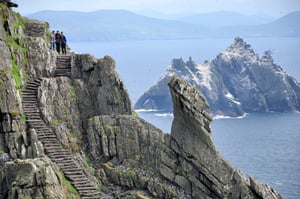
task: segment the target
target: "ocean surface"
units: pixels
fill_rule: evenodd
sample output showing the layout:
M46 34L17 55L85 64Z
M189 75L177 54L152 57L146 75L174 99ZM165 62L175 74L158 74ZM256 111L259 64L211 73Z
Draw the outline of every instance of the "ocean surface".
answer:
M300 199L300 113L294 112L292 113L250 113L242 118L222 118L214 119L211 125L212 129L212 133L218 149L224 157L245 174L254 176L263 182L269 184L282 194L287 199ZM173 58L182 58L187 61L190 56L198 63L202 63L206 60L211 60L233 43L234 38L230 39L213 39L179 40L126 41L110 42L69 42L69 45L74 52L91 54L99 58L109 55L116 61L116 69L126 86L133 105L141 95L157 82ZM283 70L300 81L300 38L244 38L261 57L265 50L272 50L275 62L283 68ZM169 134L173 118L172 113L162 113L153 111L149 112L139 111L138 115Z

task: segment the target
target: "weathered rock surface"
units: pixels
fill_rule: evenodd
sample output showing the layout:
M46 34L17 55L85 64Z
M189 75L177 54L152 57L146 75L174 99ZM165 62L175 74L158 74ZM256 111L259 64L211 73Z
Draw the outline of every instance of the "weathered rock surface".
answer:
M49 159L45 158L41 159L34 159L22 160L18 159L10 162L6 162L4 166L0 170L3 175L0 174L1 185L0 192L0 197L3 198L49 198L53 199L58 198L64 198L66 190L61 184L62 177L57 166L52 163Z
M292 77L286 74L279 65L275 63L269 50L260 58L249 45L241 38L237 36L233 44L211 61L200 64L195 63L191 58L186 63L181 59L176 59L172 60L172 64L167 69L165 73L160 79L157 84L152 87L140 97L135 105L135 109L155 109L165 111L172 111L171 101L171 97L166 84L170 78L174 75L184 79L199 89L203 93L207 100L214 115L240 116L247 112L263 112L274 111L279 112L296 111L300 111L300 84Z
M169 83L174 105L174 119L171 134L166 134L137 116L132 110L130 101L126 89L115 70L115 61L109 56L99 59L89 55L70 54L61 57L48 48L45 39L46 28L38 22L31 21L25 26L26 30L16 25L21 22L10 9L6 9L7 17L0 20L6 20L6 28L0 31L1 57L0 64L0 198L64 198L68 196L86 198L176 198L281 198L281 196L268 186L262 184L253 178L248 181L241 172L229 164L216 150L211 134L210 125L211 119L208 105L203 95L195 88L174 76ZM38 26L38 31L32 30L28 26ZM65 175L70 181L68 185L63 177Z

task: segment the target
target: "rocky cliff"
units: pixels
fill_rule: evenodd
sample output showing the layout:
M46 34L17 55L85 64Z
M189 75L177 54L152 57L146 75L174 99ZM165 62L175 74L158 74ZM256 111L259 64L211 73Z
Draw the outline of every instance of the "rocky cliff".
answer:
M0 22L1 26L0 37L0 154L0 198L141 198L279 198L283 198L270 187L261 183L253 177L246 179L241 172L232 166L217 152L211 135L210 126L211 119L208 105L203 95L196 89L184 81L177 78L171 78L169 84L174 104L174 120L171 134L166 134L137 116L132 110L130 101L126 89L115 70L115 61L109 56L99 59L87 54L82 55L70 53L64 57L49 49L47 40L48 28L46 23L23 18L1 3Z
M165 111L172 111L171 98L167 88L167 83L170 77L174 75L184 79L199 89L205 96L211 108L213 115L241 116L246 112L265 112L274 111L279 112L296 111L300 111L300 84L292 77L286 74L279 65L277 65L274 61L269 50L261 58L242 38L237 37L232 45L222 52L214 59L201 64L195 63L191 58L186 62L181 59L173 59L171 66L168 67L165 73L160 79L157 84L152 87L140 97L135 105L135 109L155 109Z

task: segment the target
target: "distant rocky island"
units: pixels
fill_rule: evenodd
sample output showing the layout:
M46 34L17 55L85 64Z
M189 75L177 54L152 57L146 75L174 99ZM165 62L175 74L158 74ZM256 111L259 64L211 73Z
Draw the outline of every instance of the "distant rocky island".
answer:
M169 112L173 112L173 106L171 102L171 95L168 89L167 83L172 76L176 76L185 80L200 90L206 98L210 106L211 111L213 115L236 116L241 116L247 112L268 112L272 111L277 112L300 111L300 85L296 79L285 73L281 67L274 62L270 51L266 51L262 57L255 53L250 44L246 43L241 37L236 37L233 44L225 50L217 55L212 61L206 61L202 64L198 64L190 58L186 63L182 58L177 59L173 59L171 64L166 71L161 77L157 84L153 86L138 99L135 105L135 109L152 109Z
M168 81L174 107L174 120L171 134L167 134L137 116L133 110L126 88L115 70L115 61L109 56L100 59L88 54L77 54L70 52L66 55L60 55L49 47L49 28L47 23L25 18L14 12L0 0L0 57L0 199L60 199L71 198L94 199L100 198L105 199L125 198L148 199L152 198L177 199L181 198L192 199L238 199L242 198L257 199L279 199L284 198L271 187L262 183L253 176L247 178L220 155L214 143L210 127L211 117L208 103L200 91L185 81L177 77L171 77Z

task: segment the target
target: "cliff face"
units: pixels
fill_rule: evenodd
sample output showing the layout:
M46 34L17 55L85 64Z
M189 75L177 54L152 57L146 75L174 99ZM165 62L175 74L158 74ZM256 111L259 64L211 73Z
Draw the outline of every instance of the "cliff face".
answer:
M167 89L167 80L174 75L184 79L199 89L207 99L213 114L218 115L239 116L244 114L244 112L264 112L273 111L282 112L300 110L300 85L295 79L285 73L280 66L275 63L270 52L266 52L261 58L254 52L250 45L245 42L242 38L237 37L232 45L210 62L207 61L201 65L196 63L191 59L185 63L182 59L174 59L171 65L167 69L165 73L157 83L141 96L135 105L135 109L154 109L166 111L173 111L170 105L171 97Z
M0 23L4 25L0 33L1 54L0 67L0 198L64 198L68 197L95 198L243 198L282 198L274 190L253 178L249 180L222 158L216 150L209 127L211 120L208 105L203 95L189 84L177 78L172 78L169 83L174 105L174 120L171 134L166 134L137 116L132 110L127 92L115 69L115 62L108 55L99 60L90 55L69 54L65 56L60 56L49 49L46 41L47 24L22 18L1 4Z

